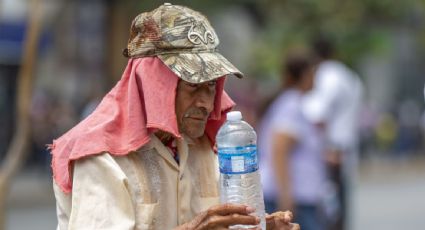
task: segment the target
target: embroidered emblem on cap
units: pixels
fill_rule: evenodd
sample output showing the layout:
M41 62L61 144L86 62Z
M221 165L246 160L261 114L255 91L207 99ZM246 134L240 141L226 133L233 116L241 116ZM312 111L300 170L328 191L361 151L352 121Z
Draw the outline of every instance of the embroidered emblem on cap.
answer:
M201 42L206 45L210 42L213 43L215 42L215 37L212 32L206 29L205 25L201 22L195 22L193 19L192 24L192 25L188 32L187 36L189 41L196 45L202 44L201 43Z

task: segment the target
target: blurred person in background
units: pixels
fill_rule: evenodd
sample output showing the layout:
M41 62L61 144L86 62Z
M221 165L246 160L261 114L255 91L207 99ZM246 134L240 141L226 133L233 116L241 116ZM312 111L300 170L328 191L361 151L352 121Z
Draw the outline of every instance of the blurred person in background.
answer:
M329 230L338 230L345 229L347 213L347 187L348 179L354 175L357 166L358 144L358 122L361 105L363 90L363 85L358 75L340 61L334 59L334 45L329 39L322 36L318 36L312 45L319 62L315 77L315 85L312 91L307 96L303 109L305 114L309 120L324 129L326 138L327 146L326 157L329 167L330 178L334 181L339 203L339 212L330 213L331 217Z
M313 88L314 71L315 67L311 56L305 52L295 52L288 55L283 66L282 76L283 82L283 88L267 110L262 119L259 131L259 138L260 168L267 212L273 212L278 209L293 210L295 219L301 226L303 230L319 230L324 229L320 209L322 190L326 180L326 169L323 154L323 143L321 131L303 115L302 110L303 96Z
M422 136L422 147L423 153L425 153L424 149L425 151L425 110L424 110L421 117L420 125Z
M361 109L359 123L359 159L363 158L370 157L376 147L375 128L377 127L379 116L374 106L369 103L364 103Z
M423 145L422 147L424 151L425 149L425 110L424 110L421 117L421 121L420 124L422 132L422 141ZM425 99L425 84L424 87L424 92L423 90L424 97L424 101Z
M406 99L399 103L397 109L397 120L398 128L397 137L395 145L395 151L396 157L403 159L410 157L414 155L420 151L421 145L421 130L420 126L421 114L421 108L414 100L410 99Z
M254 225L259 224L259 218L251 215L254 210L250 206L235 204L219 204L217 157L214 153L215 135L225 120L225 113L232 109L234 103L224 91L225 76L232 74L242 78L242 73L217 52L218 37L208 21L203 15L186 7L165 3L155 10L138 15L132 23L129 42L124 55L130 58L121 80L103 99L99 106L84 120L53 143L51 147L53 157L54 189L57 205L58 229L226 229L230 226L238 224ZM279 212L266 217L267 229L296 230L300 226L289 223L292 217L290 212Z

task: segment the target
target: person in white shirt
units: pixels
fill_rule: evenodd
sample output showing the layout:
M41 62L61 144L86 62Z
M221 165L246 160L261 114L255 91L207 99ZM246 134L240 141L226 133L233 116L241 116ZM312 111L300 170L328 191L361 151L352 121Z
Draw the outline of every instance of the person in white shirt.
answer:
M312 91L307 95L303 108L304 113L307 118L325 131L327 146L327 160L329 164L330 176L334 182L337 190L340 209L333 224L335 228L329 229L344 229L346 217L347 204L346 189L347 180L353 175L356 167L358 142L358 116L361 104L363 89L363 85L358 75L341 62L333 59L333 48L331 42L322 37L313 42L314 50L319 59L319 63L315 77L315 85Z
M304 94L313 88L314 66L313 61L308 54L298 53L288 55L285 62L282 76L284 80L284 88L268 109L263 118L260 126L259 137L260 170L267 211L271 213L279 209L288 210L294 210L294 218L301 226L303 230L318 230L323 229L320 209L322 190L326 180L326 169L323 157L323 143L321 131L303 115L301 106Z

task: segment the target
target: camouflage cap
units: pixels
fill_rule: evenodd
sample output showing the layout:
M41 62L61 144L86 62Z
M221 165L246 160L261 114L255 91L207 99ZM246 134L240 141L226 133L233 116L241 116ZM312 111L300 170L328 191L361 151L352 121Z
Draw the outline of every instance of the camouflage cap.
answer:
M219 40L214 30L205 16L198 12L183 6L173 5L166 3L152 11L141 13L133 20L130 31L130 36L127 48L124 52L125 56L132 58L151 56L157 56L179 77L187 82L196 83L200 83L214 79L229 74L233 74L241 78L243 74L218 52L217 48Z

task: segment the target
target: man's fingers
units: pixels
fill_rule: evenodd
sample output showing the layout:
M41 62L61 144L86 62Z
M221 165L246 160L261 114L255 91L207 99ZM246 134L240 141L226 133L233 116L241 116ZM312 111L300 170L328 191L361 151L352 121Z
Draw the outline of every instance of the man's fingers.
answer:
M291 230L300 230L301 229L299 224L291 224Z
M287 223L291 222L293 219L293 213L290 211L285 211L283 217L283 221Z
M217 229L226 228L233 225L258 225L260 222L260 218L250 215L248 215L254 211L254 209L250 207L245 205L235 204L220 204L222 205L217 205L210 208L207 210L205 218L202 225L205 229ZM255 227L252 229L256 229Z
M208 211L211 216L214 215L220 215L225 216L231 214L239 214L246 215L253 212L255 210L254 209L250 207L245 205L236 204L232 204L226 203L228 204L223 204L214 206L209 209Z
M279 212L272 213L271 215L267 215L266 217L266 221L269 222L275 220L273 221L277 221L287 223L291 222L293 219L293 215L291 211L287 211L283 212L281 211L277 211Z
M292 219L293 221L293 216L292 212L288 211L282 212L283 211L280 211L273 213L270 215L266 215L266 219L267 227L272 229L277 228L277 229L294 230L300 230L300 226L297 224L291 223Z
M222 216L213 216L209 218L208 223L208 227L211 228L223 226L227 227L233 225L257 225L260 223L260 219L258 217L246 215L243 215L235 213L233 214Z

